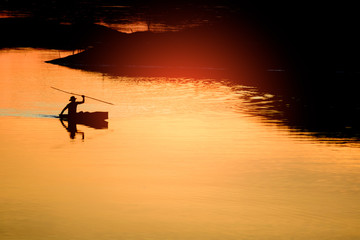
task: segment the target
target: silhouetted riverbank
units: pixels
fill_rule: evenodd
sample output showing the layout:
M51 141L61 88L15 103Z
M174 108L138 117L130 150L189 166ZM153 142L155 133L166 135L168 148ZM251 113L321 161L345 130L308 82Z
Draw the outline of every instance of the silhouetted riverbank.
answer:
M119 32L103 26L95 24L65 24L55 21L42 21L32 18L0 18L0 27L1 31L0 48L17 48L26 47L37 48L60 49L72 50L79 49L86 49L97 44L101 44L114 36L120 34Z
M264 40L245 29L236 31L230 27L219 25L194 28L178 32L155 33L151 32L139 32L131 34L119 34L110 39L105 43L75 55L49 62L70 67L102 71L118 75L131 75L142 74L170 76L174 74L183 74L188 77L205 76L212 78L219 78L240 77L244 81L250 81L254 84L261 79L260 75L264 75L267 70L280 68L283 64L277 55Z
M357 15L351 5L339 4L333 6L303 2L297 5L290 3L264 3L249 1L235 2L211 1L207 3L180 1L165 4L157 1L135 1L131 3L125 2L120 6L112 6L109 1L99 2L91 1L68 3L53 0L53 4L35 1L31 4L25 1L18 0L23 10L33 17L0 19L3 36L0 40L0 47L31 47L88 50L83 53L52 62L72 67L121 75L147 75L151 76L178 75L230 78L241 83L259 87L273 91L293 92L306 97L312 101L319 94L328 97L340 94L344 99L353 94L353 88L360 72L357 57L360 53L358 43L360 38L356 32ZM145 21L150 30L153 24L186 25L199 27L179 32L170 32L160 33L146 32L130 34L124 34L94 23L99 22L110 23L124 23L132 21ZM10 11L16 9L16 1L11 1L3 5Z
M312 42L291 43L293 37L283 44L286 35L282 36L281 42L276 41L268 36L248 29L241 25L212 25L175 32L154 33L150 32L140 32L129 34L115 33L101 44L78 54L59 59L55 59L48 62L69 67L102 72L115 75L138 76L169 76L201 77L223 79L230 79L241 84L259 87L263 90L290 95L297 95L311 102L316 100L331 99L339 100L345 103L353 98L355 93L354 88L360 72L357 66L341 62L341 53L333 54L332 50L327 48L328 43L320 44L318 38Z

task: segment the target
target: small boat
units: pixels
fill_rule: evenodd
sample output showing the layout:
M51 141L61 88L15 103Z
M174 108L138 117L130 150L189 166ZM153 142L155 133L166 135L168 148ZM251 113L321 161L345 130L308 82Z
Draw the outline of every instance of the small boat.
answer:
M106 121L108 118L108 112L79 112L74 116L69 117L66 113L58 117L61 119L59 120L71 122L72 123L85 125L93 128L100 129L107 128L108 126L108 122Z

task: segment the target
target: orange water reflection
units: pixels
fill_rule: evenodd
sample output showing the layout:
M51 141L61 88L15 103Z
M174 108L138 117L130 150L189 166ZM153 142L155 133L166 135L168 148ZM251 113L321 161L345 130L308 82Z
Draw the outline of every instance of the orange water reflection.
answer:
M359 166L360 148L329 146L301 137L293 138L285 126L264 122L262 118L247 112L243 96L254 94L254 89L243 86L231 87L222 82L209 79L149 78L112 77L101 74L70 69L44 63L60 52L28 49L0 51L1 84L0 149L1 154L0 169L0 238L5 239L171 239L280 239L351 239L360 237L358 226L360 222L360 170ZM109 129L98 130L79 125L78 130L85 133L85 138L69 139L69 134L57 119L41 116L58 114L68 100L68 95L52 90L52 86L114 102L113 106L89 100L78 110L87 111L109 111Z
M113 23L109 24L101 22L99 24L103 25L124 33L130 33L147 31L151 30L153 32L177 31L179 31L183 29L191 27L195 27L200 24L192 24L194 25L188 24L183 26L179 25L173 27L163 24L157 23L153 23L149 26L145 21L132 21L134 22L119 24L121 23Z

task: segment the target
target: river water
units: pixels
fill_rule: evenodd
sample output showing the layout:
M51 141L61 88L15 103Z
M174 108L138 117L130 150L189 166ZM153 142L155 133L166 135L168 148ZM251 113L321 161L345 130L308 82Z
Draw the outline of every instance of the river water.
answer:
M72 52L35 49L5 49L0 51L0 154L0 238L6 240L45 240L131 239L307 239L360 239L360 149L356 141L321 139L303 131L296 131L279 120L265 117L255 111L276 111L268 107L254 108L253 100L267 102L276 97L250 87L232 83L228 80L112 76L94 72L89 72L48 64L44 61L72 54ZM56 116L68 102L70 96L51 87L82 94L114 103L109 105L89 99L77 110L86 111L109 111L108 128L97 129L82 125L77 126L77 133L72 137Z

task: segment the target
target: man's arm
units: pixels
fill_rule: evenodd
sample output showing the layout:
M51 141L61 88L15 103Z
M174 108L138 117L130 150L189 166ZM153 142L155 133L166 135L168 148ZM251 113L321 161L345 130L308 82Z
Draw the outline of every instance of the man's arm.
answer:
M62 116L64 112L68 107L68 105L66 105L59 115L60 116Z
M80 102L77 103L79 104L83 104L85 101L85 97L86 96L82 95L82 101Z

